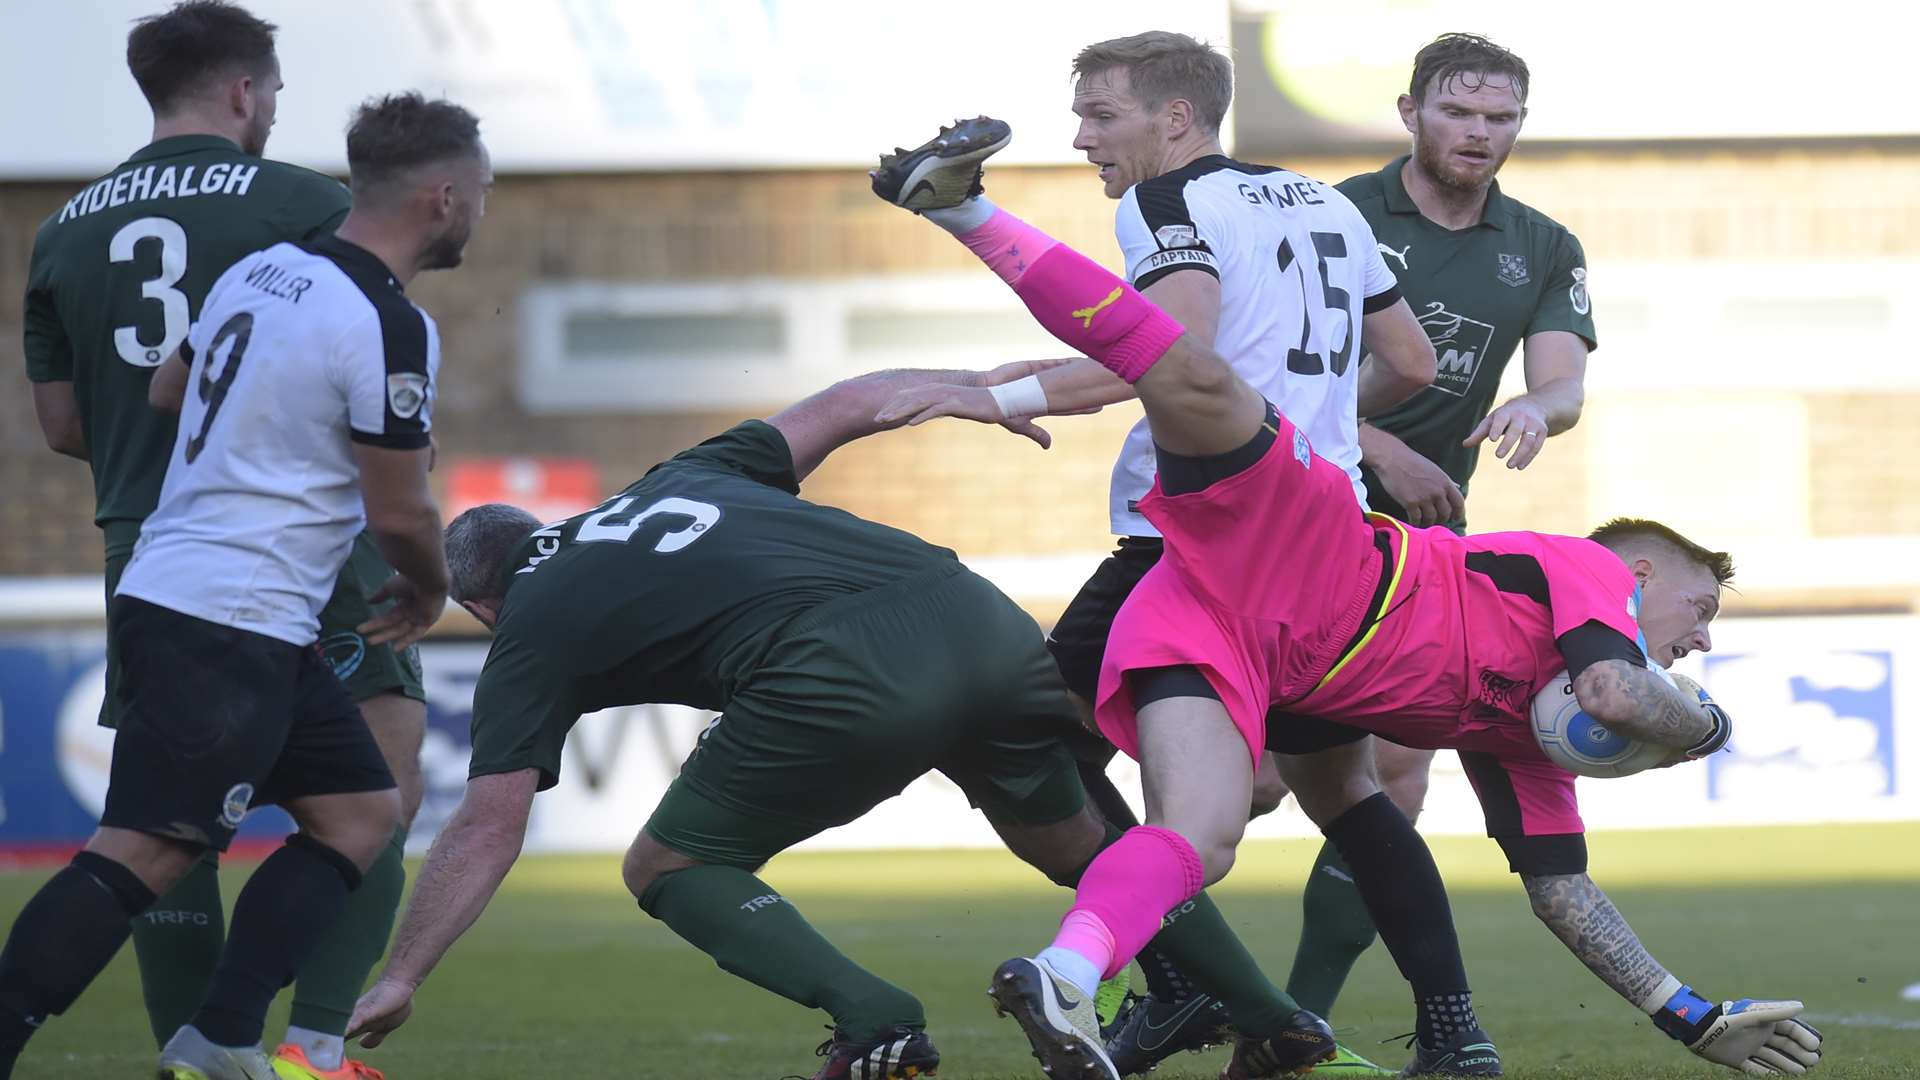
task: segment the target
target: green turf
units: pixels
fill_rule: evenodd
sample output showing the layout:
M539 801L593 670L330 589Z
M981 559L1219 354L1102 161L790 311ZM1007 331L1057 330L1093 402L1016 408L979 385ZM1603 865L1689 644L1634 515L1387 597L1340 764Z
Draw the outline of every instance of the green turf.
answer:
M813 1072L822 1019L727 976L634 907L610 858L543 857L524 860L490 910L422 990L412 1022L369 1059L396 1080L580 1077L772 1077ZM1840 1080L1920 1077L1920 1004L1901 1002L1898 991L1920 978L1920 824L1607 834L1592 839L1594 872L1660 959L1709 996L1800 996L1830 1040L1818 1075ZM765 874L849 953L924 997L948 1078L1038 1077L1012 1022L995 1020L982 991L998 960L1043 946L1067 896L1004 854L988 852L892 852L782 857ZM1733 1076L1692 1058L1592 978L1537 924L1491 842L1462 837L1433 841L1449 883L1481 1017L1497 1038L1513 1077L1647 1078ZM129 949L68 1016L51 1022L27 1052L19 1077L139 1077L152 1062ZM1298 926L1298 884L1315 850L1305 841L1248 844L1229 882L1216 891L1222 907L1276 979L1283 979ZM1410 1028L1407 994L1382 950L1365 957L1334 1020L1353 1046L1397 1066L1405 1052L1380 1041ZM1170 1061L1155 1080L1214 1077L1226 1053ZM0 874L0 911L15 912L43 874Z

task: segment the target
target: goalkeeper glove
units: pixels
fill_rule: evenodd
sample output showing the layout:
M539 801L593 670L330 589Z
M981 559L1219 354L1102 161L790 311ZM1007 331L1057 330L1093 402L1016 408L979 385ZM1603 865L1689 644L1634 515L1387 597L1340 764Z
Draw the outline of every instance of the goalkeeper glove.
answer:
M1796 1019L1804 1008L1800 1001L1743 999L1714 1005L1669 975L1668 982L1648 1000L1663 1002L1646 1008L1657 1027L1703 1059L1752 1075L1802 1074L1819 1063L1822 1037L1816 1029Z

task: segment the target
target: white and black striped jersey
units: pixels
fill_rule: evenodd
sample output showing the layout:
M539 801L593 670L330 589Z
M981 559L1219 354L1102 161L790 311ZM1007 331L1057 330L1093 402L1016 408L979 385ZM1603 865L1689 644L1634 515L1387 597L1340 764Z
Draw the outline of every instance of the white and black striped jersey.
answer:
M1391 306L1399 297L1396 279L1379 254L1371 229L1354 205L1334 188L1292 172L1212 155L1132 187L1120 201L1115 228L1131 283L1142 290L1174 272L1203 272L1219 278L1222 305L1213 348L1306 434L1317 454L1348 470L1361 506L1366 498L1358 467L1356 396L1362 314ZM1113 531L1120 535L1158 535L1135 508L1154 480L1156 458L1144 419L1128 435L1113 472L1110 506Z
M427 447L439 356L438 330L431 318L410 302L382 262L367 250L330 236L304 244L280 243L242 259L216 281L180 352L191 367L179 428L157 507L147 520L117 591L202 619L304 645L316 639L319 614L366 518L351 442L398 449Z

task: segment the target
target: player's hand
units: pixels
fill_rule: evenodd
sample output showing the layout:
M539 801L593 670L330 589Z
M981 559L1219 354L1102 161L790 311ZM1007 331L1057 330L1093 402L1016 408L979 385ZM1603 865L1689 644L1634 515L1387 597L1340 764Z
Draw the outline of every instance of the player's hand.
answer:
M1804 1008L1800 1001L1743 999L1721 1003L1707 1016L1702 1034L1687 1044L1690 1051L1706 1060L1752 1075L1802 1074L1819 1063L1822 1036L1816 1029L1796 1019Z
M414 987L383 978L360 997L351 1016L345 1038L349 1041L359 1038L361 1045L370 1049L379 1046L389 1034L406 1022L411 1013Z
M1005 416L998 402L984 385L979 387L936 384L901 391L882 408L875 418L876 423L888 428L904 425L915 426L940 417L952 417L1000 425L1035 442L1043 449L1051 446L1051 434L1028 418L1010 418ZM1098 407L1055 415L1076 415L1100 411ZM989 374L989 378L1000 371L1026 365L1008 365Z
M1463 442L1462 446L1473 447L1488 439L1497 441L1495 456L1506 460L1507 468L1524 469L1537 457L1548 437L1547 419L1541 408L1522 395L1514 398L1490 412Z
M980 374L979 386L1001 385L1055 368L1081 362L1080 357L1070 357L1010 362Z
M1464 516L1464 498L1459 488L1438 465L1402 444L1399 450L1371 466L1389 496L1405 510L1407 523L1417 527L1436 525L1458 520Z
M437 622L445 607L447 595L444 591L426 592L405 575L395 574L368 598L371 605L393 600L391 607L357 626L356 631L371 645L389 645L397 650L406 648L418 642Z

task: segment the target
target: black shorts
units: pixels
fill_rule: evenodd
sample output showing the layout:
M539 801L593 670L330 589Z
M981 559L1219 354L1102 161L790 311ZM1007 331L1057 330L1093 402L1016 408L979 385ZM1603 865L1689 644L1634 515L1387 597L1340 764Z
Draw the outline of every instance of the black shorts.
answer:
M1270 709L1266 718L1266 749L1275 753L1294 755L1310 754L1354 743L1368 737L1368 731L1315 717L1286 713L1278 709Z
M1160 560L1164 545L1158 537L1122 537L1115 551L1101 563L1059 618L1046 641L1069 689L1086 702L1095 701L1101 664L1112 627L1121 606L1146 573Z
M118 689L122 707L102 825L134 830L224 851L249 807L316 795L384 790L396 786L379 749L347 691L314 649L199 619L132 597L120 596L111 605L108 630L124 666Z
M350 555L336 579L333 593L319 615L319 639L314 646L357 703L391 691L421 702L425 698L417 645L398 652L388 645L369 646L354 628L375 614L366 599L393 574L366 532L356 536ZM130 561L139 533L139 522L107 521L103 526L106 537L105 579L107 603L111 605L119 580ZM110 729L119 727L120 707L118 689L121 666L116 646L110 636L107 651L106 687L98 724ZM392 606L391 601L381 604L382 611Z

